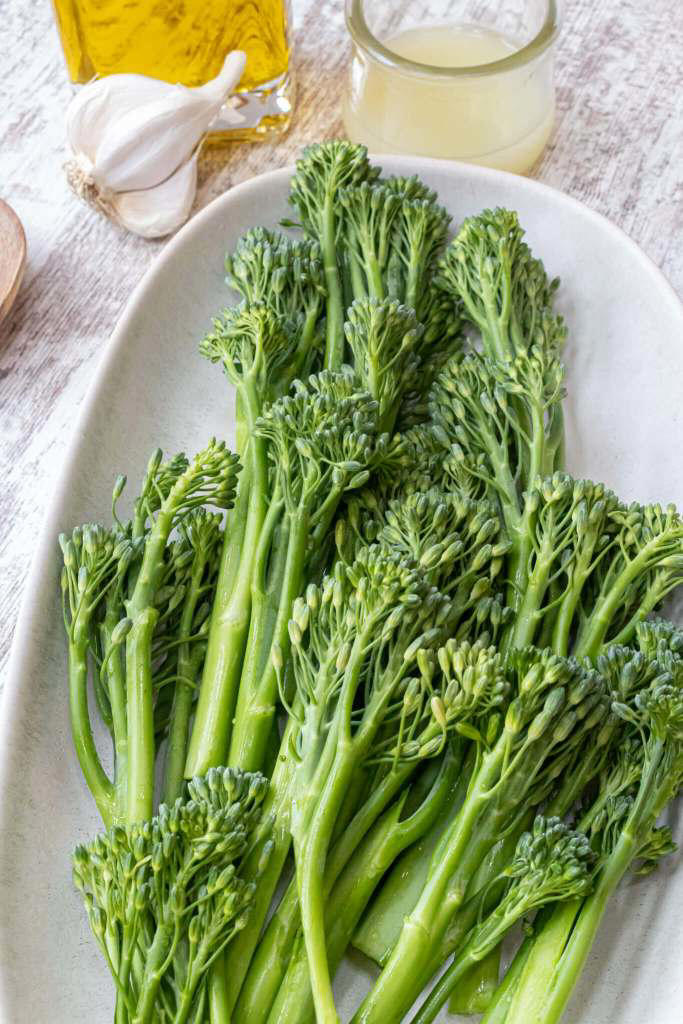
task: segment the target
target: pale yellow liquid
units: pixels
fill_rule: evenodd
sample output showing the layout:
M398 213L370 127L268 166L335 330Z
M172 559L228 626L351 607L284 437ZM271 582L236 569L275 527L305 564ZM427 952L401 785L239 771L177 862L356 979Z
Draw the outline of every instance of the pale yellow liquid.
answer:
M441 67L469 67L499 60L514 52L518 47L516 43L500 33L474 25L437 25L407 29L388 39L385 44L393 53L416 62Z
M343 116L349 139L366 144L373 153L408 153L454 159L525 173L536 161L549 138L554 118L554 95L552 79L552 56L549 51L531 63L503 72L444 79L430 77L427 68L422 76L385 67L358 52L353 61L350 86L344 101ZM392 52L416 62L439 67L472 67L500 60L519 49L517 42L493 30L463 24L423 26L403 31L383 41Z

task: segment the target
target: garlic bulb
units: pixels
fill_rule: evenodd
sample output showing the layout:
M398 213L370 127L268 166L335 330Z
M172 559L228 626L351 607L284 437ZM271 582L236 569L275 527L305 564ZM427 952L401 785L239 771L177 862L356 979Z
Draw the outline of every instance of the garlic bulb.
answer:
M242 75L246 59L242 51L234 51L227 56L219 76L202 86L191 88L167 83L141 75L125 74L108 76L83 87L75 97L67 113L67 138L74 157L66 166L68 182L77 194L130 230L145 237L159 237L174 230L188 218L196 190L198 146ZM233 120L240 121L242 116L233 111Z
M165 181L151 189L114 193L109 200L115 219L133 233L146 238L157 238L169 234L187 220L193 204L197 186L197 155L196 153Z

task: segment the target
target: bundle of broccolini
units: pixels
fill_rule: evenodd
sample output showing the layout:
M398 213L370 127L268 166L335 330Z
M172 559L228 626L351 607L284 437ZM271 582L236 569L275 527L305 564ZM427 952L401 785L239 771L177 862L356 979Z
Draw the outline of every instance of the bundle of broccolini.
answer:
M453 1012L484 1012L488 1024L556 1024L568 1001L611 894L634 864L649 871L675 844L657 820L683 784L683 632L651 614L683 579L683 522L673 507L625 505L601 484L572 478L564 467L563 321L553 308L557 285L527 246L515 213L497 208L467 219L448 244L449 216L418 178L382 178L361 146L332 141L306 149L290 188L296 238L256 226L227 257L228 282L240 301L222 312L201 344L202 355L221 365L236 392L237 455L214 441L193 460L153 456L128 522L116 515L125 480L115 482L113 527L87 525L62 540L71 715L76 753L107 830L74 854L74 877L117 990L116 1024L337 1024L332 979L351 943L380 965L380 972L352 1019L363 1024L428 1024L449 998ZM88 699L89 680L114 751L114 771L107 773L95 746ZM501 981L499 943L524 918L526 934ZM155 802L155 770L163 762L159 806Z

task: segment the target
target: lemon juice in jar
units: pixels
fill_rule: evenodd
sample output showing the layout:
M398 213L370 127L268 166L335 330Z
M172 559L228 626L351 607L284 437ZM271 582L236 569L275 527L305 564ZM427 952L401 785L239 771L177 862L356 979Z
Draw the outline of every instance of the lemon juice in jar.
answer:
M556 26L554 3L513 0L490 8L489 17L479 21L428 21L429 13L445 6L452 15L473 13L474 7L466 2L441 4L434 1L421 8L415 22L396 26L396 17L381 18L382 4L364 4L362 0L348 0L347 19L354 45L348 85L343 104L344 123L350 139L366 144L374 153L407 153L457 159L523 173L529 170L544 149L554 123L553 42ZM371 8L378 25L369 24L366 8ZM405 21L410 19L411 3L404 6Z

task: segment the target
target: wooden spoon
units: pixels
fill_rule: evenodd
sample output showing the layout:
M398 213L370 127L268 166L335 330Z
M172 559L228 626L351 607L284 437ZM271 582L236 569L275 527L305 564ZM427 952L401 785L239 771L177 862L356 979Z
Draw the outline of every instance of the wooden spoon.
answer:
M19 288L24 272L26 260L26 241L24 231L20 221L12 209L0 199L0 324L8 313L13 303Z

